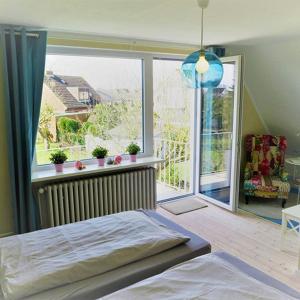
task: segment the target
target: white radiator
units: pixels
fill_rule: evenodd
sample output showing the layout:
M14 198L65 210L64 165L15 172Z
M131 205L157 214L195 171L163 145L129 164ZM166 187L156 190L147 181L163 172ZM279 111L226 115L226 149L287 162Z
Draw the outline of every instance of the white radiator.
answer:
M40 187L38 195L41 222L42 228L51 227L79 221L114 213L142 208L145 209L154 209L156 206L156 193L155 168L148 168L139 170L104 176L51 184Z

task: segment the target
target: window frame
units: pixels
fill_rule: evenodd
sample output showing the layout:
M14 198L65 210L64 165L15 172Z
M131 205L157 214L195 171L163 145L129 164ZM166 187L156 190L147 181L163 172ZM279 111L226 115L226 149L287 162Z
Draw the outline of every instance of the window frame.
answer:
M194 195L196 190L195 179L195 173L197 169L195 164L196 160L196 155L197 135L196 130L198 117L197 112L197 100L198 102L197 93L197 89L193 89L194 93L193 100L191 104L191 110L193 111L193 115L191 112L190 135L190 142L191 148L190 148L192 164L191 165L191 169L190 173L191 179L190 181L191 187L190 191L182 195L174 196L170 198L164 199L159 201L159 203L167 202L173 200L179 199L185 197ZM181 61L183 62L187 55L168 55L152 55L152 67L154 60L171 61ZM154 107L154 101L152 98L153 102ZM154 142L154 136L153 139ZM153 111L152 114L153 116Z
M169 54L153 53L132 51L114 50L91 48L85 48L69 46L64 46L48 45L46 54L57 55L101 57L136 59L140 59L142 63L142 108L143 120L142 124L143 146L143 152L138 154L138 157L146 157L153 156L154 146L153 121L153 60L156 59L183 60L186 55ZM32 164L32 172L49 170L53 168L52 164L46 164L38 165L35 152ZM94 164L94 158L81 160L87 165ZM69 161L65 163L66 167L72 167L75 161Z

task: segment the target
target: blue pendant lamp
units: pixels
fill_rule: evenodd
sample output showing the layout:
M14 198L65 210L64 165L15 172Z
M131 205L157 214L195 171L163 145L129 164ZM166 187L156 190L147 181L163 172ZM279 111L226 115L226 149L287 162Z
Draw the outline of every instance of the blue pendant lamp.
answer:
M188 86L194 88L204 88L217 87L220 83L222 79L223 75L223 67L222 63L218 57L213 52L205 51L203 44L203 21L204 9L208 7L209 0L197 0L202 13L201 16L201 50L191 53L184 61L181 68L182 73L185 80Z

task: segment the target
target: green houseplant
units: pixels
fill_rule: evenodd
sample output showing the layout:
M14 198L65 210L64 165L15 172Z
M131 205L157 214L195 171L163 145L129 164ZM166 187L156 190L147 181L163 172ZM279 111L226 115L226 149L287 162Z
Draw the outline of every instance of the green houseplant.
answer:
M140 148L137 144L133 143L131 143L131 144L127 146L126 151L129 153L130 157L130 161L132 162L136 162L136 158L139 151L140 153Z
M104 166L105 162L105 157L107 156L108 150L106 148L99 146L97 146L92 152L93 157L97 158L98 164L98 166Z
M56 172L63 172L63 165L64 163L68 158L64 151L62 150L58 150L51 153L49 159L54 165L56 170Z

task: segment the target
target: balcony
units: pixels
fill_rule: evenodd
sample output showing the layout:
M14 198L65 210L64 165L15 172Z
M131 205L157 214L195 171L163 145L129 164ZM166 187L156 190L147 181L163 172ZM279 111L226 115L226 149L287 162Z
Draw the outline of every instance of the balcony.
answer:
M193 168L191 158L190 143L156 138L154 142L154 155L160 158L164 159L164 163L157 166L157 189L158 201L182 196L193 192L192 187L193 173ZM223 189L228 187L230 183L229 175L231 151L228 147L228 141L231 141L231 132L224 132L224 133L202 134L202 158L200 182L202 192L204 193Z

